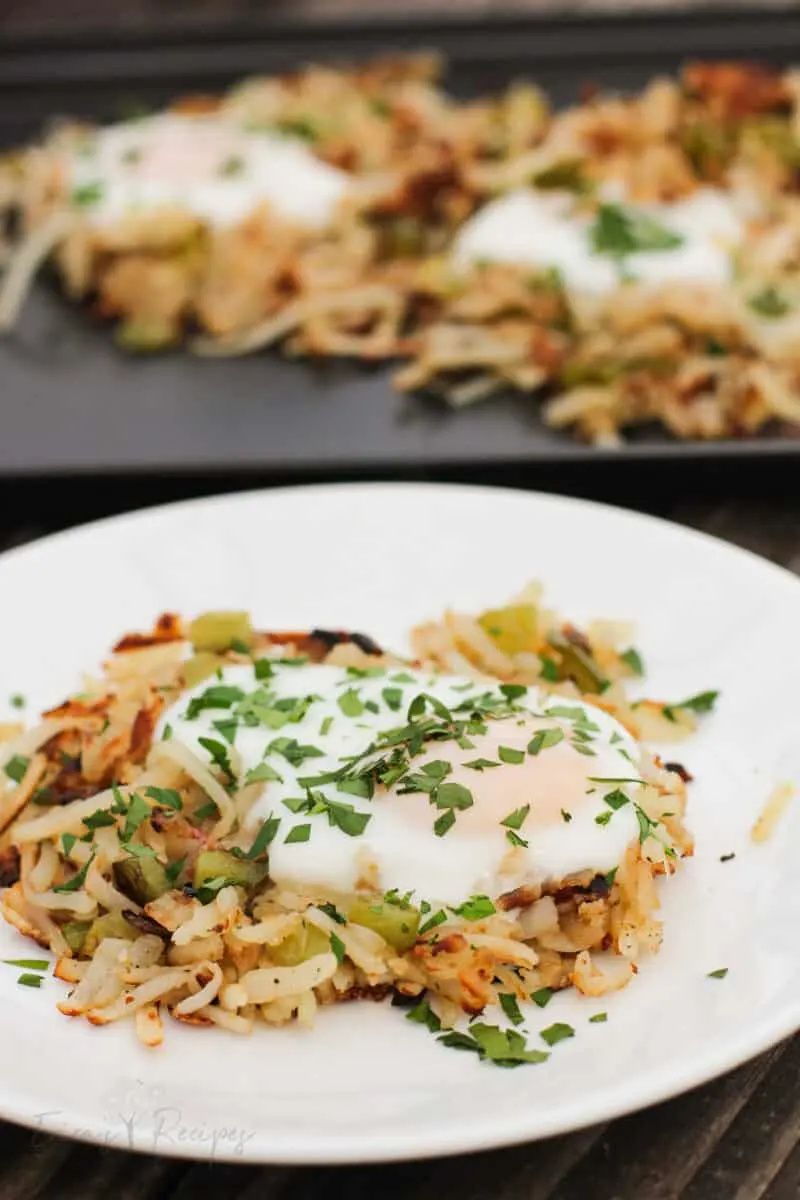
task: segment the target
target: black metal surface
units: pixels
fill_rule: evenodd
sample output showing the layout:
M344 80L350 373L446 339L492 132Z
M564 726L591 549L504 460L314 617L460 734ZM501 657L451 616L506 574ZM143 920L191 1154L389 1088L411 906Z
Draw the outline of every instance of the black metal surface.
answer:
M17 476L69 472L258 471L271 478L299 472L337 473L370 470L392 473L492 466L622 464L641 461L779 458L795 457L800 440L765 438L750 442L678 444L659 432L642 434L620 451L602 451L574 444L568 435L543 428L532 400L512 397L453 414L430 402L393 393L389 371L344 363L308 365L267 353L247 359L210 362L179 353L148 359L127 358L115 349L107 332L61 298L52 285L38 281L14 337L0 345L1 408L0 474ZM53 113L112 119L127 99L157 104L185 90L219 88L250 72L280 70L308 60L343 60L426 47L441 50L450 62L446 85L461 96L477 95L525 74L543 85L559 104L575 98L586 81L623 90L640 85L657 73L676 69L685 58L749 56L776 63L790 62L800 41L800 14L793 12L717 12L633 18L507 19L491 21L337 23L329 27L256 22L245 31L232 29L148 37L129 35L113 44L106 39L13 39L0 43L0 147L29 139Z

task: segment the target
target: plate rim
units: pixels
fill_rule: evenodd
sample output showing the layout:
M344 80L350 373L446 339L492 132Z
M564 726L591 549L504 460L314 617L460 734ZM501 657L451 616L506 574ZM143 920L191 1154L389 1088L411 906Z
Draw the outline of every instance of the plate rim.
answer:
M242 1155L220 1146L212 1161L257 1165L332 1165L384 1163L462 1155L528 1143L572 1132L657 1105L720 1077L779 1044L800 1030L800 993L762 1020L754 1031L744 1022L733 1037L692 1063L678 1060L615 1084L613 1088L583 1102L572 1117L563 1102L548 1114L538 1116L534 1131L527 1127L525 1110L510 1124L506 1115L501 1126L487 1122L484 1113L472 1123L440 1132L430 1126L400 1133L382 1131L356 1147L356 1139L342 1141L340 1134L315 1139L301 1146L301 1138L278 1147L259 1133L252 1150ZM522 505L543 503L570 511L599 510L611 520L623 519L646 530L656 525L699 544L720 549L783 587L796 587L800 598L800 579L787 569L754 552L680 523L619 506L561 494L476 484L400 481L362 481L255 488L142 507L59 531L0 554L0 571L14 568L15 563L47 553L50 548L166 516L197 513L227 504L263 502L299 494L311 499L332 493L394 493L425 492L458 496L512 498ZM21 1111L8 1081L0 1081L0 1120L92 1144L108 1145L108 1132L99 1116L81 1117L81 1130L44 1129L28 1098ZM159 1148L157 1156L200 1161L208 1158L194 1146L177 1143ZM123 1149L143 1154L154 1153L145 1144L133 1144Z

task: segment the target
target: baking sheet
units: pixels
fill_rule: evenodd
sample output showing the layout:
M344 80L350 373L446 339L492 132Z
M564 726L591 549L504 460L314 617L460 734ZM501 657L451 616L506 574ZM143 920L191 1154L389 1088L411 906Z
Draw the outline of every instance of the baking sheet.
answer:
M343 362L289 362L270 352L239 360L200 361L180 352L149 358L129 358L115 349L109 333L60 297L53 283L40 279L12 338L0 344L0 472L6 476L69 472L257 471L278 475L300 471L336 472L375 469L385 472L460 466L632 461L673 459L786 457L800 453L800 438L765 436L753 441L678 443L659 430L641 432L620 450L585 447L540 424L534 399L510 396L455 413L426 398L400 396L391 389L391 369ZM800 45L800 14L791 11L715 12L632 18L493 19L489 21L340 22L331 26L254 21L246 30L231 28L152 36L23 39L0 41L0 146L22 143L55 113L114 120L134 101L153 106L189 90L216 90L250 73L284 70L307 61L347 61L377 54L432 48L443 52L449 64L445 85L459 96L476 96L524 75L538 82L559 104L574 100L587 83L626 91L692 57L747 57L778 64L791 63Z

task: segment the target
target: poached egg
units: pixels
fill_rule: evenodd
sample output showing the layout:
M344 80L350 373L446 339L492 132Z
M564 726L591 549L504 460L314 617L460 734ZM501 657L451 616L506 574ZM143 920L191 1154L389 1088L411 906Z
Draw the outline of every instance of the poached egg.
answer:
M253 837L267 819L278 823L269 848L270 876L279 885L304 892L346 894L360 890L413 892L418 899L454 905L474 895L498 896L517 887L557 882L582 871L612 871L638 836L639 747L621 724L600 708L528 687L501 685L407 669L367 670L263 660L259 663L225 667L219 678L187 692L167 716L170 737L183 743L206 764L222 751L237 786L256 781L263 787L246 820Z
M557 269L569 290L600 294L614 290L621 282L620 260L596 251L593 239L595 215L578 210L574 193L521 188L490 202L462 226L452 249L455 261L464 265L481 261L516 264L542 270ZM624 278L656 286L675 281L718 286L732 279L732 254L744 238L744 226L729 196L716 188L700 188L688 198L667 204L612 206L634 220L644 219L671 235L672 247L631 252L624 257ZM608 195L610 204L617 195Z
M246 127L228 116L165 113L103 127L79 143L64 161L66 181L73 203L80 207L92 223L106 226L130 215L168 207L190 212L211 226L224 227L241 222L265 202L282 217L308 227L326 226L349 187L348 174L318 159L301 139Z

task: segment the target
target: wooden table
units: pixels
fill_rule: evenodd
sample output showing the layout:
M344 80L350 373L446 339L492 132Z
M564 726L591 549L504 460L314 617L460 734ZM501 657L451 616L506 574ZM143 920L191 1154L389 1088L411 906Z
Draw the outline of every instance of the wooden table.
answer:
M469 1157L381 1167L314 1169L258 1168L209 1163L191 1164L80 1145L0 1123L0 1200L205 1200L326 1200L340 1192L350 1200L756 1200L797 1200L800 1195L800 1036L705 1087L641 1113L549 1141ZM721 479L702 470L689 477L682 471L612 480L605 474L587 488L578 478L564 482L556 490L581 491L664 515L742 545L800 573L800 491L792 487L792 471L755 477L747 467ZM117 481L116 491L87 484L73 488L74 520L101 514L100 507L126 507L176 494L212 490L219 485L195 480L154 485L150 482ZM15 544L68 519L54 516L65 490L44 482L36 489L0 484L0 512L31 513L31 525L5 528L4 545ZM80 1066L75 1064L76 1090L80 1087ZM677 486L682 499L671 498Z
M80 1145L0 1123L0 1200L150 1200L223 1200L322 1200L341 1191L350 1200L690 1200L797 1200L800 1195L800 1036L711 1084L678 1099L611 1123L540 1143L469 1157L383 1167L315 1169L255 1168L209 1163L195 1165ZM617 474L587 467L567 478L561 470L539 471L534 479L496 469L487 481L569 491L654 512L733 541L800 573L800 493L786 464L773 474L723 463L712 469L684 471L665 465ZM0 18L0 33L36 33L43 29L108 27L111 13L115 26L137 27L177 20L198 22L282 9L294 17L429 10L432 0L197 0L168 7L160 0L120 0L110 8L99 0L6 0ZM203 479L106 480L54 485L48 481L0 482L0 546L16 544L64 522L223 487ZM568 10L663 7L679 0L511 0L440 0L437 11ZM686 8L705 6L697 0L680 0ZM61 508L69 492L69 517ZM766 0L779 6L792 0ZM81 1070L75 1063L76 1090ZM242 485L260 482L251 476Z

